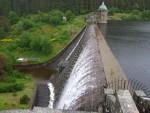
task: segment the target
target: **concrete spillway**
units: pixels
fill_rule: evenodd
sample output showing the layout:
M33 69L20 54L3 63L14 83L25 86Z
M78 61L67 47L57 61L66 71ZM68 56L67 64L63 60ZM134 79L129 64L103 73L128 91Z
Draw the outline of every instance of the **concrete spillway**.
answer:
M106 84L104 70L101 58L101 54L98 48L99 45L98 45L96 37L93 26L91 26L87 29L86 34L86 36L87 40L85 44L85 46L81 52L77 61L71 73L69 78L66 83L64 88L58 101L56 107L58 109L65 109L74 110L78 109L89 110L96 110L99 104L100 105L103 101L104 97L103 96L103 86Z
M104 97L103 96L103 90L105 85L106 87L106 80L109 81L113 79L114 78L125 78L124 72L122 70L116 59L112 53L105 40L97 25L93 24L87 26L87 31L86 29L85 34L83 37L84 41L82 44L82 48L76 62L75 63L71 71L68 76L68 78L64 85L57 101L55 105L55 108L59 109L78 110L86 110L86 111L90 110L95 111L102 105Z

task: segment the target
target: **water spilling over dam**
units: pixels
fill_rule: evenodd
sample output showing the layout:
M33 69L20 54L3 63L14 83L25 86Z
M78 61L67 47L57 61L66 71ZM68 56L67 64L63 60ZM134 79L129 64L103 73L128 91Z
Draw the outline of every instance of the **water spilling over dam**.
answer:
M57 103L56 108L59 109L64 109L75 110L79 109L92 110L96 110L99 104L103 102L104 97L103 96L103 87L105 84L106 83L105 78L103 64L102 64L100 51L98 49L98 45L93 26L91 26L87 29L86 33L87 43L86 41L85 46L80 55L70 75L69 79L68 79L62 92L60 98Z
M122 72L116 60L106 42L104 38L97 25L98 24L89 24L84 27L78 35L53 59L48 61L44 63L37 64L23 65L14 65L17 69L29 72L39 72L38 74L45 77L44 74L49 75L49 76L46 80L42 82L38 82L36 85L35 94L32 101L31 108L38 106L39 107L47 107L56 109L67 110L71 110L96 111L99 109L101 109L105 100L104 95L104 88L107 87L107 81L112 77L118 77L124 74ZM47 73L41 73L45 71Z

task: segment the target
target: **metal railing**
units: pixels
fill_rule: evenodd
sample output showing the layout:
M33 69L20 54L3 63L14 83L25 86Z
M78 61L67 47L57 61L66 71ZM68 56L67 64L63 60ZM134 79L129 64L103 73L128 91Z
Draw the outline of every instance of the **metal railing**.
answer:
M132 95L133 95L135 90L140 90L144 91L144 93L148 96L146 97L150 97L150 88L146 87L143 83L135 79L123 80L125 79L119 78L116 78L112 79L113 80L107 82L107 87L110 89L112 89L116 91L119 90L129 90Z

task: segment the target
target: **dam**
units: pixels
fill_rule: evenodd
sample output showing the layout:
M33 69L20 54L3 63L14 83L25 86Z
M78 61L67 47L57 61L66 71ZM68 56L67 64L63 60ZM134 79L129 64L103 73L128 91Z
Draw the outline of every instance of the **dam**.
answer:
M40 79L36 79L35 84L35 88L33 97L29 106L29 110L20 110L4 111L0 112L1 113L26 113L30 112L37 113L149 113L150 103L150 99L148 96L149 91L142 86L142 84L132 81L127 80L126 76L120 66L108 45L102 32L101 26L105 24L105 17L101 22L97 21L98 15L92 14L88 16L87 23L69 44L52 59L46 62L37 64L15 65L14 66L15 69L35 75ZM105 10L102 10L102 15L105 16Z

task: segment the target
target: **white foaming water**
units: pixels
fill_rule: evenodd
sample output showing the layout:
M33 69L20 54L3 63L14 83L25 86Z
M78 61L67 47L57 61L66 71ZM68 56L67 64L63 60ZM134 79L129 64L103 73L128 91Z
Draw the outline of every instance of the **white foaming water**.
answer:
M54 104L55 96L54 87L52 83L48 83L48 87L50 92L50 98L48 107L51 108L53 108Z
M88 43L81 53L70 75L70 77L67 82L62 93L58 102L56 106L57 109L70 109L75 105L77 104L77 101L80 97L88 92L88 89L93 89L97 87L96 80L96 78L97 72L92 70L93 66L97 66L98 68L98 60L96 56L98 56L97 54L97 50L94 48L92 48L96 46L94 45L97 45L96 40L92 39L89 39L87 43Z

